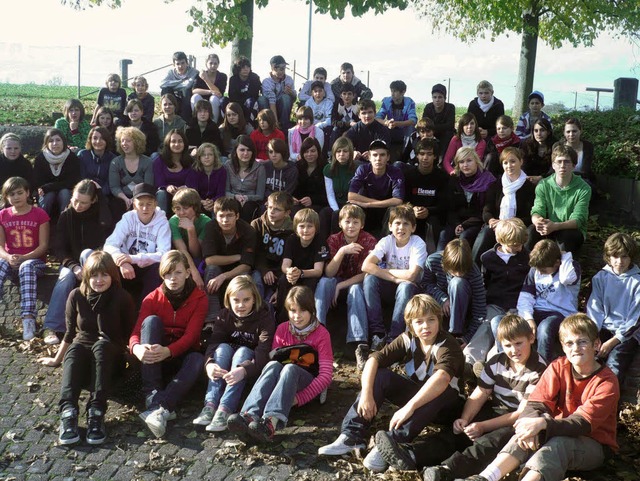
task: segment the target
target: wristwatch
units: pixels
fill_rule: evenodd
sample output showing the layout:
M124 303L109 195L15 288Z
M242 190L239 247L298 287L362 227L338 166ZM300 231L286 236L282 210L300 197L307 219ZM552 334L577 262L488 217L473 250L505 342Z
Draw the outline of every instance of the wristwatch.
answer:
M303 270L299 271L301 272L299 278L302 279L304 278L304 272Z

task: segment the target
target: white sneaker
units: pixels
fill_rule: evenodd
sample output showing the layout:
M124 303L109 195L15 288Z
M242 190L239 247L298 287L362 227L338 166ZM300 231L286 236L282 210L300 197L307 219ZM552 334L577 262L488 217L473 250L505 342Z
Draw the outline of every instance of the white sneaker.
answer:
M323 446L318 449L318 454L321 455L338 456L350 453L358 449L363 449L366 447L364 443L359 443L349 437L345 434L340 434L338 438L333 443Z
M36 328L36 324L34 318L23 318L23 340L28 341L32 340L35 336Z
M389 466L382 456L377 447L374 446L365 458L364 457L363 463L364 467L371 471L375 473L382 473L386 471Z
M211 406L205 405L199 415L193 420L193 425L208 426L213 419L215 414L214 410Z
M160 407L148 414L144 420L146 424L153 434L158 438L163 437L166 431L166 424L172 414L166 409L162 407Z
M218 409L210 422L205 429L208 432L224 432L227 428L227 422L230 414L222 410Z

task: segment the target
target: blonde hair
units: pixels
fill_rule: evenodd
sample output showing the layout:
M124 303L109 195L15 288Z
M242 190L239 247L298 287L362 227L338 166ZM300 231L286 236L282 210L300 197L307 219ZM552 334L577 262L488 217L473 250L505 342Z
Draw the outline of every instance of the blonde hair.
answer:
M475 162L479 171L483 171L484 169L483 165L478 155L473 147L466 146L459 148L454 158L454 168L455 174L459 176L461 172L459 165L460 161L464 160L468 158L472 158Z
M493 95L494 91L494 87L489 81L485 80L481 80L483 81L480 81L478 85L477 84L476 92L482 89L488 89Z
M230 297L238 292L242 290L247 290L251 291L254 301L254 311L258 311L262 305L262 299L252 278L247 275L239 275L232 279L229 283L225 292L223 301L224 305L227 309L231 310L230 303Z
M194 171L204 172L204 167L202 163L201 158L204 154L206 149L212 149L214 157L213 170L217 170L223 166L220 159L220 153L218 147L211 143L205 142L198 147L195 159L191 169L196 170Z
M18 143L22 148L22 143L21 139L17 134L10 132L8 132L3 135L0 139L0 149L4 149L5 146L8 141L13 141L18 142Z
M570 315L563 320L559 327L559 336L561 343L570 334L574 334L578 335L583 334L587 336L591 342L595 342L598 338L598 328L595 322L584 313L576 313L571 315Z
M413 329L411 325L412 320L431 314L435 315L438 319L439 329L442 329L442 323L443 313L440 305L432 296L425 294L417 294L409 300L404 310L404 316L405 322L410 332L414 335Z
M122 151L121 142L122 138L128 137L132 139L134 146L135 151L137 155L145 154L146 146L146 135L137 128L133 127L119 127L116 131L116 147L119 154L124 155L124 152Z
M497 242L502 245L507 245L525 244L528 239L528 233L527 228L522 220L516 217L514 217L509 219L499 220L495 228L495 234Z

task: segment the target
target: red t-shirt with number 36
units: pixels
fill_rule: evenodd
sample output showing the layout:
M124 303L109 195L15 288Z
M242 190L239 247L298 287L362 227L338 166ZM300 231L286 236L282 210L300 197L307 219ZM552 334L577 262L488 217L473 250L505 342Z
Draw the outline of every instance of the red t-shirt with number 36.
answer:
M32 206L30 211L24 214L15 214L12 207L5 208L0 211L0 226L4 229L5 243L5 249L7 253L12 254L24 255L32 251L38 247L40 242L39 235L40 226L50 220L48 214L42 209L38 207Z

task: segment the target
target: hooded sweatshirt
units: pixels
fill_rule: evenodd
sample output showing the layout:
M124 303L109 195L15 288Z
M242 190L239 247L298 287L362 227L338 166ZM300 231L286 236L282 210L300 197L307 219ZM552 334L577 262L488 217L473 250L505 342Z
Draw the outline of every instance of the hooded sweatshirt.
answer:
M198 70L192 67L188 67L184 75L180 75L173 67L168 71L164 79L161 81L160 85L161 89L170 88L181 93L186 94L188 90L193 88L195 81L199 74Z
M288 160L283 167L279 169L275 168L272 162L268 162L264 164L265 174L266 179L265 198L266 198L272 193L278 191L285 191L292 195L297 185L298 179L298 171L295 163Z
M596 322L599 329L605 328L612 332L619 341L623 342L633 337L640 341L640 333L638 329L638 320L640 316L640 268L634 264L628 271L619 275L614 273L613 269L607 265L592 278L592 292L587 304L587 315Z
M116 225L112 234L106 239L104 249L113 257L123 253L130 256L134 265L145 267L160 262L162 255L171 249L171 234L169 224L165 214L160 208L156 207L154 215L149 224L142 224L136 211L130 211L124 214L122 218Z

